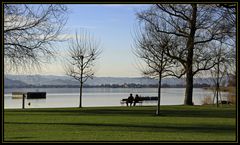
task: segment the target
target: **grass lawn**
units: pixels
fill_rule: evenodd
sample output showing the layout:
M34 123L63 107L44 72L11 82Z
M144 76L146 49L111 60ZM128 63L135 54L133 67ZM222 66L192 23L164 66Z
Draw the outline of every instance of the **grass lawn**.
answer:
M27 109L23 110L19 109L4 109L4 141L201 141L236 141L236 106L231 106L227 105L219 108L211 105L209 106L161 106L161 116L156 116L155 114L156 106L114 107L85 107L81 109L77 108L41 109Z

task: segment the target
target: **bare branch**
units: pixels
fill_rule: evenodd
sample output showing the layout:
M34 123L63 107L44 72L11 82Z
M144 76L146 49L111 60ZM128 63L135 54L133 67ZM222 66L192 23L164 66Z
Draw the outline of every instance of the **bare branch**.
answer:
M82 83L86 82L88 78L91 78L94 74L93 68L94 64L94 63L100 54L101 52L99 48L99 43L96 42L89 34L89 33L83 31L79 36L77 32L76 31L75 40L72 40L70 44L69 42L69 49L68 53L69 55L69 59L67 59L68 64L69 66L67 70L66 68L66 74L73 77L78 80Z
M6 63L11 63L12 68L13 67L26 69L29 66L33 67L42 63L49 58L54 57L54 48L52 44L56 42L62 42L58 38L67 20L66 14L67 10L66 6L60 5L39 5L17 4L4 4L4 58Z

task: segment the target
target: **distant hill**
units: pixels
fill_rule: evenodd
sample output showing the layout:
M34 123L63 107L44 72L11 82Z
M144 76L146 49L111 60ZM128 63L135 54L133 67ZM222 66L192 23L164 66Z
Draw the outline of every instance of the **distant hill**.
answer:
M21 81L17 80L13 80L8 78L4 78L4 87L17 87L22 86L22 87L27 86L29 85Z
M46 85L51 86L51 85L55 86L60 85L79 85L79 82L72 78L68 76L64 76L44 75L5 75L4 80L4 86L6 87L13 86L11 87L23 86L32 85L39 86ZM144 77L132 77L134 78L126 77L95 77L92 79L90 79L85 83L90 86L94 86L108 84L112 85L115 84L121 85L126 84L134 84L147 85L151 85L158 84L158 80L150 78ZM183 78L179 79L175 78L165 78L162 80L162 84L173 85L184 85L185 83L185 79ZM194 84L207 84L211 85L213 83L209 80L212 78L195 78L194 80Z

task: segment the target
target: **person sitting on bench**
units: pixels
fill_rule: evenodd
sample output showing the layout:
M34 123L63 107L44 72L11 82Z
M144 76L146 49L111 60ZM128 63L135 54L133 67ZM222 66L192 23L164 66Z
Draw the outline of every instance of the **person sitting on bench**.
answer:
M127 107L129 102L131 107L134 100L134 98L131 93L130 96L129 95L127 102L126 100Z
M136 102L137 104L140 100L140 98L137 93L134 100L134 106L136 106Z

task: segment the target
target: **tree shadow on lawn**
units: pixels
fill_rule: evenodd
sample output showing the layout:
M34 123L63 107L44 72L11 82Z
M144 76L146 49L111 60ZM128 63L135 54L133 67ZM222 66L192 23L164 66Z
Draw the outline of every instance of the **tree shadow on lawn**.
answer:
M235 112L231 112L227 110L162 110L162 114L163 116L174 117L193 117L210 118L235 118L236 116Z
M18 140L22 140L31 139L35 137L22 136L24 137L9 137L8 141L10 139ZM6 141L7 141L7 140L6 139Z
M80 108L64 109L36 109L16 110L7 110L10 116L11 115L41 115L69 115L73 116L75 115L79 116L80 115L93 115L114 116L155 116L156 111L156 107L131 107L107 108L109 107L103 108L97 108L91 107L93 108L84 108L78 109ZM159 117L163 116L166 117L192 117L213 118L235 118L236 116L236 112L234 111L215 109L182 109L181 107L174 109L161 108Z
M141 115L146 115L148 116L153 114L154 112L155 111L151 108L139 109L134 109L134 107L126 107L118 108L106 107L98 108L92 107L90 108L76 108L68 109L70 108L64 109L58 109L60 108L54 109L31 109L20 110L22 109L16 110L6 110L6 113L8 113L12 115L79 115L77 116L82 115L106 115L127 116L131 116L135 115L137 116Z
M234 125L219 125L213 124L209 125L203 124L190 124L192 125L186 124L181 125L177 124L165 124L167 123L161 124L162 123L152 125L150 124L148 125L140 123L138 124L124 124L116 123L118 124L100 123L63 123L55 122L57 123L41 122L5 122L5 124L18 125L58 125L63 126L61 125L80 127L80 128L84 126L91 127L93 127L95 131L106 131L126 131L147 132L171 132L171 133L175 132L184 133L188 132L209 133L234 133L236 129ZM85 131L80 129L79 129L79 131Z

